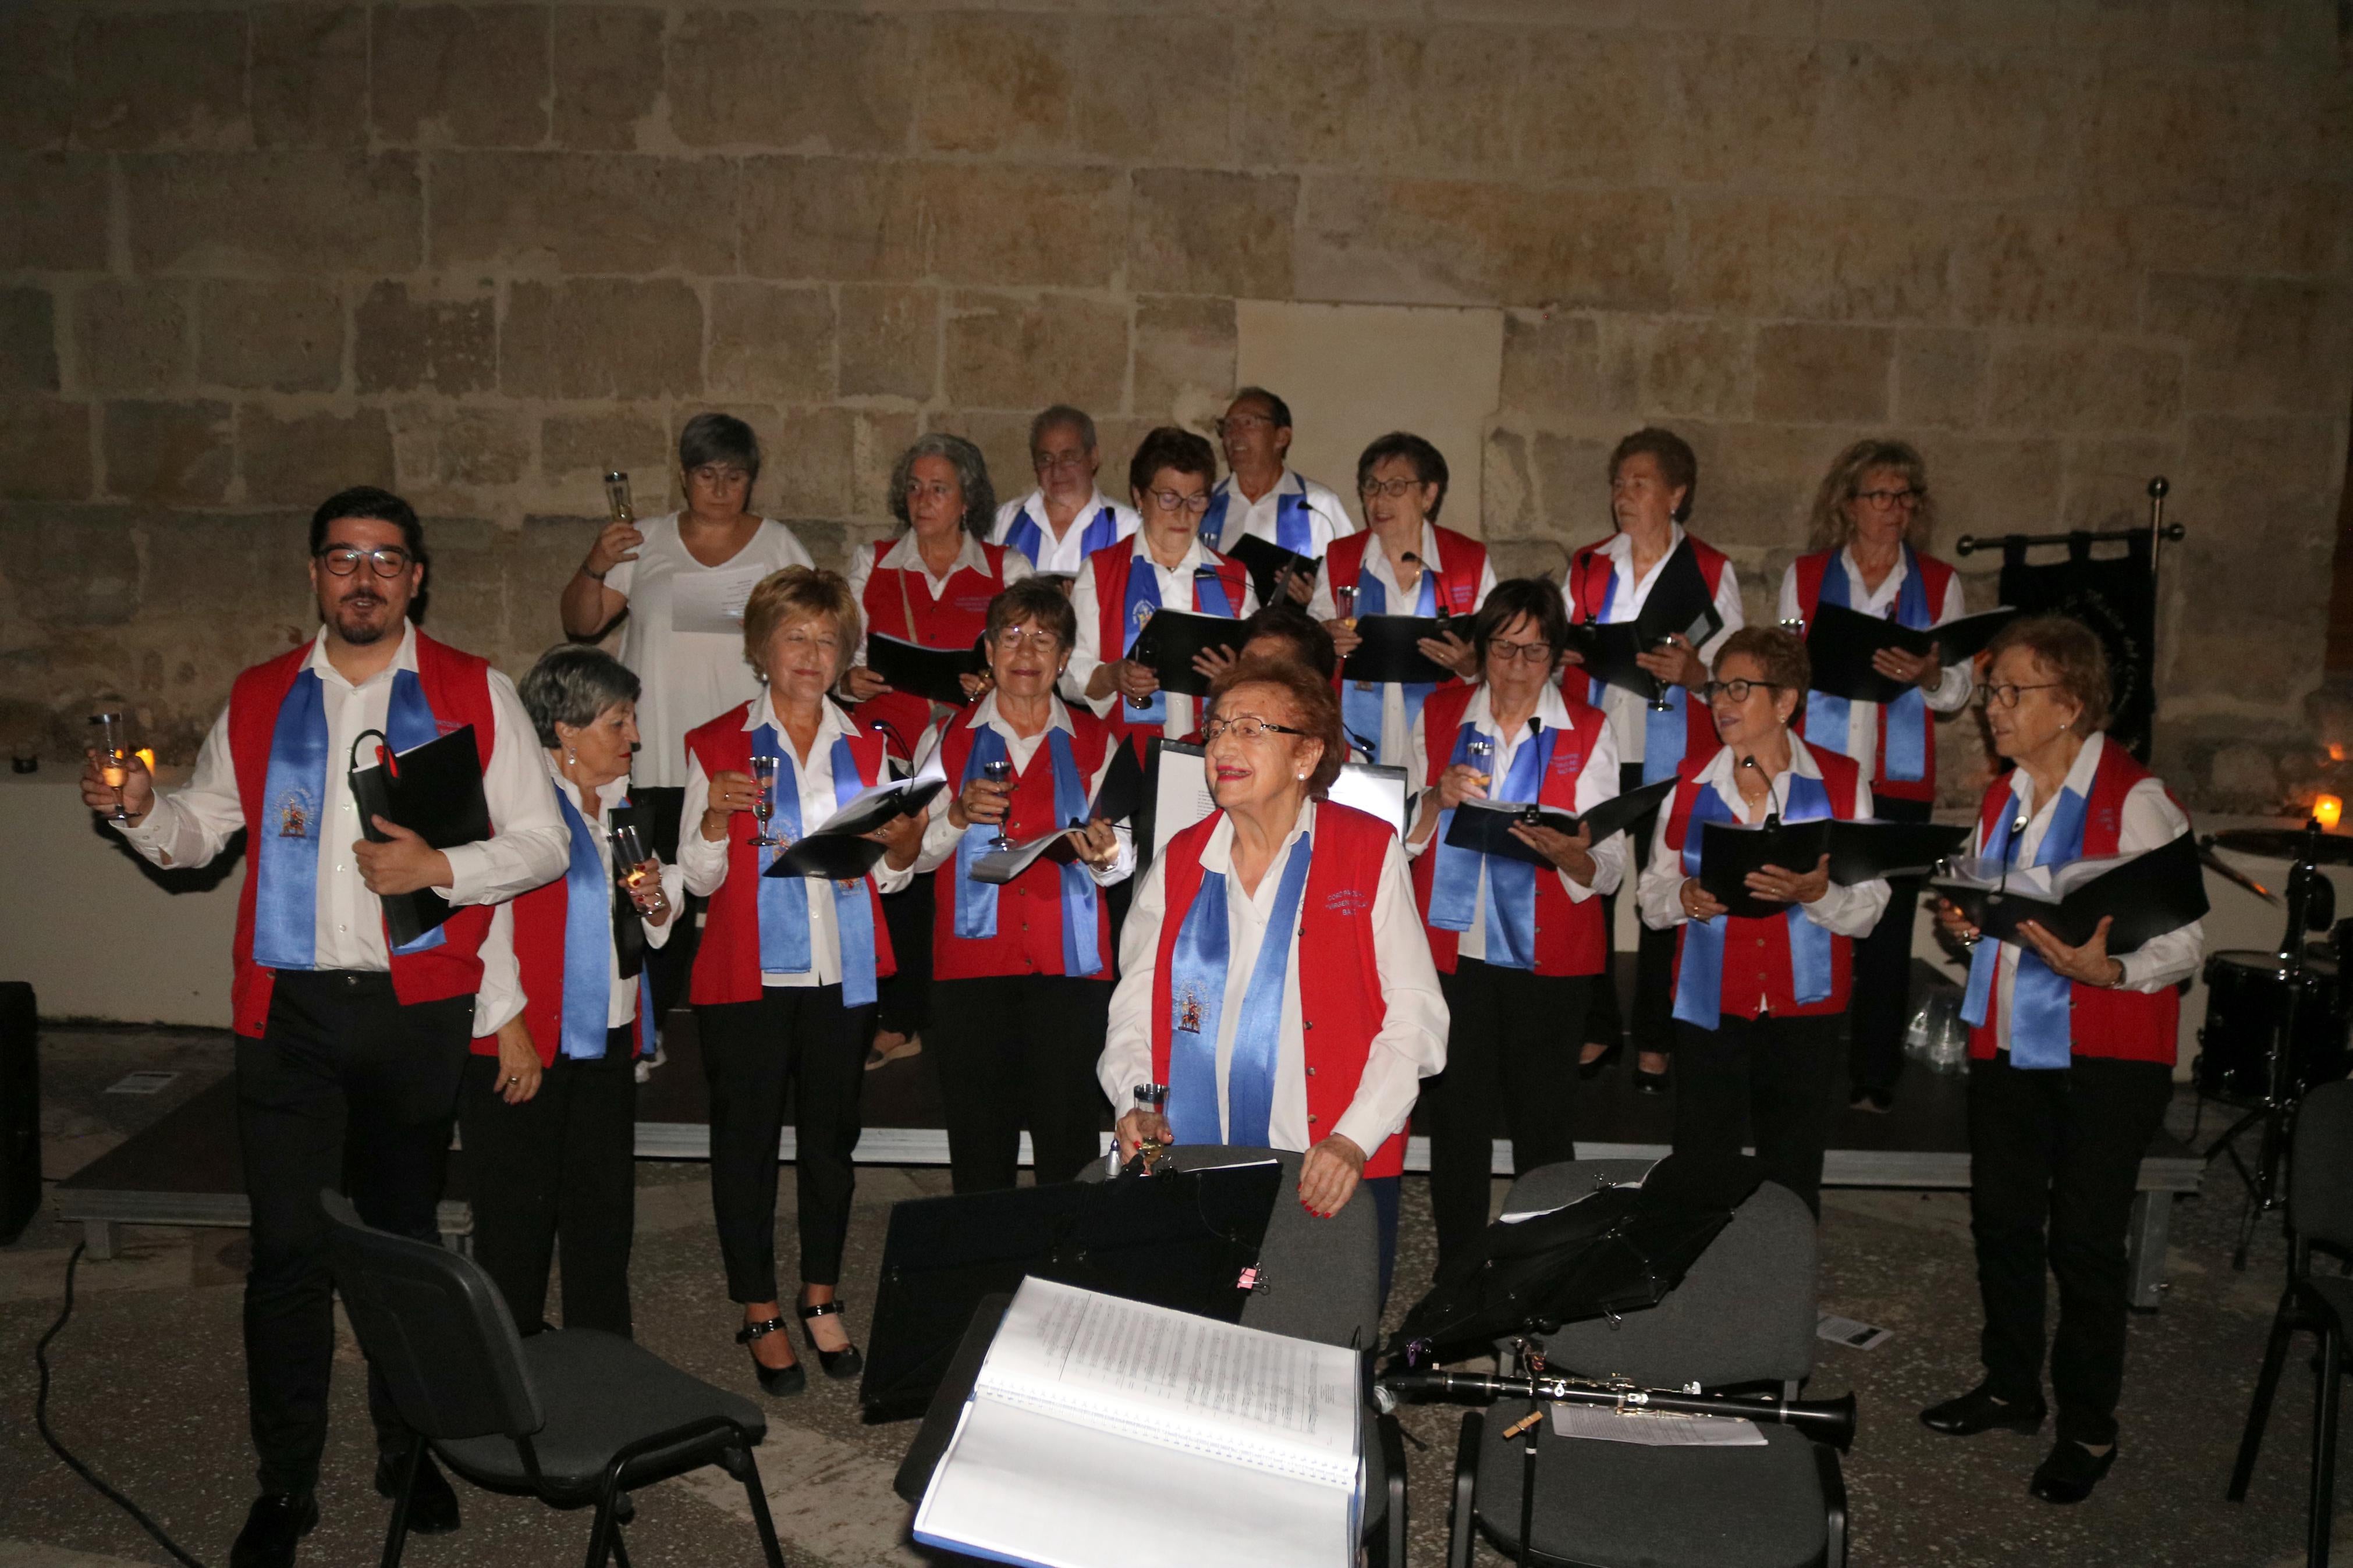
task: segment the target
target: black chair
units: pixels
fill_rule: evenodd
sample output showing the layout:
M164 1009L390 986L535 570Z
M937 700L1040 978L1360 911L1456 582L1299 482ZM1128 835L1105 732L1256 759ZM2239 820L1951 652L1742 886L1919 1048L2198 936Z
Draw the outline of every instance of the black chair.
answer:
M586 1565L600 1568L611 1558L629 1568L616 1510L625 1491L716 1463L744 1485L767 1563L786 1568L751 1449L765 1436L765 1416L758 1405L693 1378L620 1336L590 1330L550 1331L520 1340L496 1286L473 1261L438 1247L366 1226L343 1195L328 1190L321 1199L333 1225L332 1256L334 1277L363 1352L385 1380L398 1412L450 1469L485 1489L535 1496L558 1510L595 1506ZM396 1568L406 1544L409 1488L426 1444L417 1444L404 1467L381 1562Z
M1505 1402L1465 1415L1457 1452L1449 1568L1468 1568L1476 1533L1521 1563L1604 1568L1839 1568L1846 1560L1846 1495L1837 1452L1788 1426L1758 1422L1763 1447L1668 1447L1560 1437L1539 1421L1529 1541L1521 1540L1525 1437L1505 1437L1504 1429L1533 1411L1525 1402ZM1572 1324L1541 1342L1550 1370L1669 1389L1695 1383L1713 1394L1765 1388L1790 1398L1811 1370L1815 1324L1815 1222L1800 1199L1770 1183L1749 1197L1672 1292L1650 1310ZM1585 1161L1546 1166L1514 1183L1506 1210L1547 1210L1593 1190L1598 1177L1624 1182L1641 1175L1645 1161Z
M2315 1253L2353 1261L2353 1082L2339 1079L2320 1084L2305 1095L2296 1111L2291 1149L2287 1215L2291 1247L2288 1283L2276 1310L2227 1496L2233 1502L2244 1501L2291 1338L2298 1330L2311 1330L2318 1338L2318 1364L2310 1466L2307 1562L2311 1568L2326 1568L2330 1552L2336 1428L2348 1323L2353 1323L2353 1279L2315 1271Z

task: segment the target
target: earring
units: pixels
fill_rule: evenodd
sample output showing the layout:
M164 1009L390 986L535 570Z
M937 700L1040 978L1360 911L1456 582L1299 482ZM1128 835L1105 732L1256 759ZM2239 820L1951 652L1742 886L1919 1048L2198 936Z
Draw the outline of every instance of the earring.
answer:
M572 747L567 746L565 756L567 764L575 764L577 760L576 752Z

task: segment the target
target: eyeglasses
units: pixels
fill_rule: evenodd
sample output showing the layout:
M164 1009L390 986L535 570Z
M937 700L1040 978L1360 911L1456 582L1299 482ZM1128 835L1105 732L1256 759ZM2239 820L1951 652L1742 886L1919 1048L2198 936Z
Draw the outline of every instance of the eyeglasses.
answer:
M992 639L996 647L1008 652L1016 651L1026 646L1039 651L1046 651L1058 647L1061 639L1058 634L1049 629L1032 627L1026 630L1018 625L1000 627Z
M1210 742L1229 732L1245 741L1256 742L1269 731L1303 737L1308 731L1293 727L1278 724L1252 713L1231 718L1213 717L1202 726L1203 742Z
M2021 694L2029 691L2057 689L2060 683L2043 683L2030 685L2005 684L1989 685L1978 688L1979 701L1989 706L1997 705L2005 710L2014 710L2018 707Z
M396 577L408 569L414 559L405 549L388 546L368 551L348 546L324 548L318 552L316 557L331 574L347 577L354 574L363 559L368 561L376 575L385 578Z
M1219 434L1238 433L1259 427L1271 427L1274 422L1267 416L1245 413L1227 416L1218 421L1217 429Z
M1877 489L1856 492L1854 499L1869 507L1883 510L1891 508L1916 506L1924 498L1925 492L1917 489L1906 488L1900 489Z
M1725 681L1707 681L1697 689L1704 700L1712 703L1719 694L1736 703L1746 702L1754 689L1761 689L1777 691L1789 689L1783 683L1741 679Z
M1206 491L1189 496L1170 489L1155 489L1147 492L1162 510L1171 512L1181 510L1198 517L1206 514L1210 503L1210 497Z
M1377 480L1364 480L1358 487L1360 497L1366 500L1381 497L1392 499L1401 498L1410 490L1417 489L1428 482L1419 479L1397 479L1386 481Z
M1042 472L1063 468L1079 468L1086 464L1088 454L1082 450L1057 452L1048 452L1040 450L1032 453L1033 470Z
M1549 662L1553 655L1552 644L1541 641L1518 643L1507 642L1498 639L1487 644L1488 654L1508 661L1518 660L1532 664L1545 664Z
M728 486L750 479L749 470L739 467L706 464L691 470L690 477L707 486L717 487Z

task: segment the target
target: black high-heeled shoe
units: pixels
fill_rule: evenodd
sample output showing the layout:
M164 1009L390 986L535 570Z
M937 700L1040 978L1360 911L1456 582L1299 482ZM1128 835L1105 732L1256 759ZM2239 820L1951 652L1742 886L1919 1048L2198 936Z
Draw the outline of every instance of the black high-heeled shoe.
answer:
M1616 1064L1623 1055L1624 1041L1622 1037L1608 1042L1605 1050L1590 1060L1580 1060L1577 1070L1580 1079L1589 1080L1598 1077L1601 1072Z
M818 1345L809 1325L815 1319L828 1315L839 1315L842 1310L841 1300L838 1298L822 1303L802 1304L798 1306L804 1337L809 1348L818 1357L824 1373L829 1378L839 1380L859 1376L863 1367L862 1353L854 1344L839 1351L828 1351Z
M803 1393L807 1384L805 1369L797 1361L785 1368L772 1368L760 1362L754 1352L752 1361L759 1384L764 1392L774 1397L785 1397ZM735 1341L748 1348L758 1339L785 1329L786 1325L781 1317L772 1317L757 1323L747 1323L736 1332Z
M1652 1072L1641 1068L1638 1060L1634 1075L1634 1082L1638 1092L1648 1095L1662 1095L1666 1093L1670 1083L1670 1071Z

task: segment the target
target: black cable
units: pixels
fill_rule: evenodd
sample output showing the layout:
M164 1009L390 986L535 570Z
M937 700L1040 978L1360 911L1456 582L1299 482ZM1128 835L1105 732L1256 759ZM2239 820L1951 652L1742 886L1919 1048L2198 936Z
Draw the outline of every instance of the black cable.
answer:
M48 1447L63 1463L91 1488L129 1514L157 1542L185 1568L206 1568L202 1563L179 1546L135 1503L106 1482L61 1444L47 1424L47 1410L51 1377L47 1353L48 1346L67 1324L74 1306L73 1290L75 1273L87 1243L77 1242L69 1258L64 1285L64 1301L57 1320L37 1343L34 1354L39 1376L35 1408L37 1429Z

